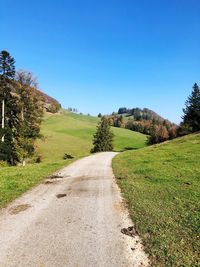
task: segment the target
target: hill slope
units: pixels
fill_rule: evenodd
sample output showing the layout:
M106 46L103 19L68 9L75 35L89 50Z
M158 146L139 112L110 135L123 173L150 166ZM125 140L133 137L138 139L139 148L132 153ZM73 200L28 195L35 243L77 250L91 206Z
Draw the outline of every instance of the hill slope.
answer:
M46 110L47 111L52 113L56 113L61 107L61 105L57 100L41 91L35 88L31 88L32 90L36 90L35 91L39 98L40 97L41 97L44 103L44 107Z
M199 232L200 226L200 133L179 138L159 145L152 146L138 151L130 151L122 153L115 158L113 163L114 171L123 193L129 204L133 220L136 225L136 229L143 238L146 248L150 255L153 266L200 266L198 251L200 246Z
M80 115L64 111L60 112L62 113L56 114L46 114L42 127L42 131L41 131L45 138L45 140L38 143L39 147L38 151L42 156L44 161L53 161L61 160L65 152L72 155L72 156L77 157L84 156L89 154L92 147L92 143L93 135L96 130L96 126L99 120L95 117ZM129 149L133 149L140 148L145 146L146 139L145 135L127 130L126 129L112 128L115 136L114 141L114 150L119 151Z

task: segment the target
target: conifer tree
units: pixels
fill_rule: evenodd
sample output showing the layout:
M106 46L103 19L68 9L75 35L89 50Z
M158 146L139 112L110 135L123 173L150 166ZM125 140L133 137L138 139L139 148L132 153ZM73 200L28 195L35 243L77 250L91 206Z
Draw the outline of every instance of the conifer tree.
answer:
M15 62L14 58L12 58L8 52L3 50L0 54L0 81L1 91L2 109L2 127L1 127L4 131L5 125L5 101L7 97L8 99L11 91L10 81L9 80L14 78L15 74ZM2 136L2 142L4 142L4 133Z
M14 58L10 56L10 54L6 51L1 51L0 54L0 99L1 107L0 111L1 123L0 137L1 135L0 150L0 160L5 160L9 162L12 166L17 158L17 154L14 143L15 143L15 137L18 133L17 128L18 130L18 122L19 124L18 115L18 99L17 95L13 91L13 80L15 76L15 62Z
M93 144L93 149L90 151L93 153L104 151L112 151L113 149L113 143L112 145L114 135L113 134L110 129L110 125L108 119L104 116L103 116L97 127L97 130L95 134L94 133Z
M195 83L191 94L188 98L185 104L185 109L183 109L184 114L183 119L183 124L189 126L188 128L190 128L192 132L200 131L200 91L199 86Z

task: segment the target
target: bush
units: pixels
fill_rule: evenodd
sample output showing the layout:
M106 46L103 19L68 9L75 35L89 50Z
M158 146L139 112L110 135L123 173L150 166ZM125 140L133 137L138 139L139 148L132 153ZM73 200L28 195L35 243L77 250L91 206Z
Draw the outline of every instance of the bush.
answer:
M74 157L72 155L65 153L63 157L64 160L69 159L73 159Z
M35 158L35 163L41 163L42 161L42 156L41 155L37 155Z

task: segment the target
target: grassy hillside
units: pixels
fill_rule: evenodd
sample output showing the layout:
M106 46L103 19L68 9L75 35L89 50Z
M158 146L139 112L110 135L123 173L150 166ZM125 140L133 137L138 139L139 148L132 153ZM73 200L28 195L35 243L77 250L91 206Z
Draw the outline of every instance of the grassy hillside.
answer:
M53 172L79 158L83 156L89 155L92 144L92 136L95 131L98 120L96 117L78 115L71 113L62 112L61 114L46 114L42 127L42 132L44 136L44 141L38 141L38 152L42 157L42 163L38 164L29 164L24 167L8 167L0 168L0 208L4 206L18 196L42 180ZM145 145L146 136L123 129L113 129L116 136L114 146L116 150L123 150L127 148L137 148L144 147ZM63 160L64 153L71 154L75 158L72 160Z
M81 115L76 114L63 111L61 114L47 114L43 123L42 129L42 133L44 136L46 138L38 143L39 147L38 152L42 155L44 162L56 161L61 160L65 152L72 155L72 156L77 157L84 156L89 154L92 147L92 141L93 135L96 130L96 126L98 122L98 118L89 116ZM144 147L146 140L146 136L139 133L133 132L125 129L115 128L111 128L115 135L114 142L114 150L119 151L129 149L134 149Z
M135 151L124 152L116 157L113 162L114 172L124 195L128 202L132 218L136 225L136 229L142 237L147 250L149 252L152 262L152 266L182 266L187 267L191 266L195 267L200 266L199 247L200 249L200 145L200 133L179 138L172 141Z

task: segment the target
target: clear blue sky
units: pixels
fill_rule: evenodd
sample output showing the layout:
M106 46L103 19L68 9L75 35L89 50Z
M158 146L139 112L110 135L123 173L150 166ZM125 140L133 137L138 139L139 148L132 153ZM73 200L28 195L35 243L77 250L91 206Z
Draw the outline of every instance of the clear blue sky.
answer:
M0 7L1 11L0 22L1 28L0 49L8 50L16 59L16 67L31 71L37 76L42 90L60 101L63 107L76 107L79 111L92 114L103 113L110 113L122 106L131 107L147 107L154 110L163 116L175 122L179 122L185 100L190 93L193 82L200 82L200 0L62 0L0 0Z

